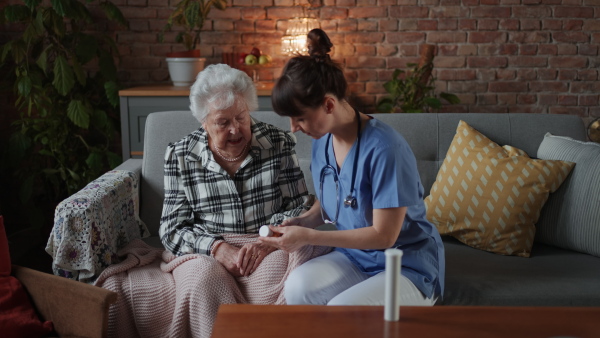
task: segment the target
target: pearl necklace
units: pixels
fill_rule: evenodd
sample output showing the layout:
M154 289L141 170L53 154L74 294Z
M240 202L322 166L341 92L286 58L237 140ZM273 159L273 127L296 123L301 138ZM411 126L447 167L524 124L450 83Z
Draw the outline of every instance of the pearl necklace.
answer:
M244 156L250 144L250 142L247 142L242 151L237 157L233 158L229 158L223 155L218 147L214 144L213 144L217 154L223 159L226 161L231 162L235 162L237 161Z

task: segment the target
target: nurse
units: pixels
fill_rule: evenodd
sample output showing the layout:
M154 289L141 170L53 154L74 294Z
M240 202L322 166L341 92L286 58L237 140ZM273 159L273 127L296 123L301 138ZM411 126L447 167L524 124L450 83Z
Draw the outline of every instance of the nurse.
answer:
M308 35L309 56L296 56L288 61L272 92L272 101L275 112L290 118L292 131L301 131L313 138L311 170L318 200L305 214L284 221L280 227L271 226L271 231L280 233L281 237L262 237L262 242L289 252L310 244L336 247L334 251L309 261L292 272L285 283L285 296L288 304L384 305L385 263L384 249L394 247L403 250L402 269L400 278L401 304L426 306L434 304L443 294L445 261L442 241L435 227L426 219L423 198L424 191L417 169L415 156L404 138L391 127L354 109L346 100L347 82L339 65L332 61L328 54L333 46L325 32L315 28ZM335 224L339 231L320 231L313 229L324 222Z

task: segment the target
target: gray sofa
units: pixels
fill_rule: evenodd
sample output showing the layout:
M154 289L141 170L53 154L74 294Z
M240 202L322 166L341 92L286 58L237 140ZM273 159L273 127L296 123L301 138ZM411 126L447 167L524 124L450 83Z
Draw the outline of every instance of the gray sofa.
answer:
M503 256L472 248L452 238L444 238L446 258L446 283L445 294L442 304L451 305L553 306L600 306L600 257L535 242L530 257ZM527 114L374 114L373 116L396 128L410 144L417 159L422 182L427 196L455 133L459 120L463 120L500 145L508 144L526 151L532 157L536 157L539 145L547 132L583 141L586 137L584 124L579 117L563 115ZM155 247L161 245L157 237L163 197L163 156L167 144L178 140L198 127L198 123L189 112L157 112L148 116L145 128L144 159L130 159L115 169L136 172L139 179L140 201L139 214L151 233L151 237L144 239ZM311 139L298 132L296 149L303 171L309 173ZM257 119L289 130L289 119L280 117L272 112L253 112L253 116ZM309 189L314 193L311 175L305 174Z

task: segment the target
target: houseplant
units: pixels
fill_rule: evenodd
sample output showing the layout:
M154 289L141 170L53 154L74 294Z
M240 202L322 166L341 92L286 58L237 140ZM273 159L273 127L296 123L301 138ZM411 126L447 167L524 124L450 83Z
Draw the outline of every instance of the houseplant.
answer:
M168 18L167 22L159 36L159 42L164 42L164 33L171 30L175 26L181 29L177 34L175 38L175 43L181 43L185 47L185 51L173 52L167 54L167 60L170 76L175 86L188 86L193 83L198 72L204 68L205 59L200 57L200 52L197 48L200 38L200 34L210 11L214 7L220 10L224 10L227 5L227 0L182 0L176 5L175 9Z
M19 115L13 123L7 158L16 182L22 182L18 195L29 217L33 218L32 225L40 225L52 218L53 209L59 201L72 194L89 182L120 163L118 136L119 127L117 70L115 63L118 51L113 39L94 27L97 19L88 8L89 0L54 1L48 2L27 0L20 4L8 5L0 10L0 23L16 24L23 27L22 32L0 47L0 63L10 77ZM128 25L119 9L109 1L95 1L108 20Z
M392 79L384 84L384 88L388 94L377 103L377 111L384 113L392 113L398 111L406 113L416 113L427 112L441 108L442 104L440 97L451 104L461 103L459 99L456 95L443 92L436 96L434 83L436 79L431 76L431 72L433 65L430 60L421 65L413 63L408 63L408 72L397 68L392 75Z

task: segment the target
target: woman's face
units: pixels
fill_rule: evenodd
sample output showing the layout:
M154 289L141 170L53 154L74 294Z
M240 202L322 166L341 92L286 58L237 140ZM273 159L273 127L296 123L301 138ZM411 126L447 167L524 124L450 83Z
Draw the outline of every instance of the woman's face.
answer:
M329 101L326 96L325 104L316 108L306 108L301 116L294 117L290 117L290 128L292 132L300 131L313 138L318 139L330 132L332 120L331 118L333 107L330 100Z
M203 126L208 133L212 144L216 146L222 151L232 156L240 154L244 149L247 143L251 141L252 134L251 131L251 118L248 110L245 104L242 104L237 100L230 108L223 110L212 111L207 116Z

